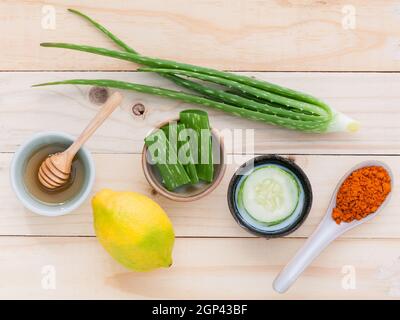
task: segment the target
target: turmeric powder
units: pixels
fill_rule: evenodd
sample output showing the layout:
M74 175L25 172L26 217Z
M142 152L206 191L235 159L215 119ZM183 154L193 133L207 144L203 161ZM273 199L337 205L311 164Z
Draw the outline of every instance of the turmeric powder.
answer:
M336 201L336 206L333 210L332 217L338 225L342 222L348 223L354 220L360 220L376 211L384 201L391 190L391 179L388 173L383 167L377 166L371 166L355 170L342 184L337 194Z

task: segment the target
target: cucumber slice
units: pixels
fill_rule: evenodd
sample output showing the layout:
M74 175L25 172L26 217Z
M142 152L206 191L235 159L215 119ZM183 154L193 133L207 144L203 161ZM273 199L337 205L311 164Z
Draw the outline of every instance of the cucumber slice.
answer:
M269 224L276 224L288 218L296 209L299 202L300 192L300 187L295 177L289 172L275 165L269 165L255 170L244 180L240 192L240 198L243 206L247 213L255 219L261 222Z

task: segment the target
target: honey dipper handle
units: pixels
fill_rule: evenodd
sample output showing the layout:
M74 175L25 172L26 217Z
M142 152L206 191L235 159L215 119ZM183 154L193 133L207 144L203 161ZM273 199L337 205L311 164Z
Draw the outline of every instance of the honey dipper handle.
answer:
M92 135L103 123L111 114L118 106L122 101L123 95L119 92L115 92L109 97L96 116L92 120L78 138L66 151L71 159L72 159L82 146Z

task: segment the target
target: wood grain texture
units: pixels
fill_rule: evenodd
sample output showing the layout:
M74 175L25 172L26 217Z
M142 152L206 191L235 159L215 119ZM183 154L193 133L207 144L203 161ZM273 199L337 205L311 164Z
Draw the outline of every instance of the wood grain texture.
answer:
M109 188L115 190L129 190L144 193L158 202L170 216L174 225L177 236L206 237L251 237L251 235L239 227L232 217L227 206L226 193L229 181L235 170L236 164L229 165L224 178L220 186L204 199L189 203L178 203L154 194L144 177L141 167L140 155L134 154L129 155L119 154L96 154L95 158L97 175L94 192L104 188ZM12 154L0 154L0 235L59 235L70 236L93 235L92 217L89 199L83 207L70 214L50 219L33 214L24 209L14 195L8 180L9 165ZM304 225L289 237L307 237L313 232L325 213L332 193L338 181L350 168L362 161L373 159L384 161L393 169L396 178L400 175L398 165L399 157L389 156L376 157L364 156L291 156L304 170L309 177L313 187L314 197L313 207ZM370 222L348 232L342 237L349 238L400 238L400 199L396 196L399 191L399 184L396 180L391 201L382 213ZM114 164L110 171L110 163Z
M397 0L333 0L215 0L193 1L184 0L78 1L0 0L0 70L17 72L0 72L0 298L74 299L175 299L398 299L400 224L399 175L400 137L399 80L400 62L400 6ZM24 209L13 194L9 180L9 168L14 151L32 134L46 129L64 131L77 136L100 107L89 100L89 87L68 86L34 89L29 86L36 83L72 78L107 78L174 87L157 76L130 72L106 72L135 70L137 65L113 59L59 49L41 48L38 43L45 41L73 42L115 48L113 44L84 21L66 11L68 7L79 9L96 19L143 54L228 70L237 71L319 96L335 108L359 120L363 128L356 134L310 135L241 119L207 108L214 128L254 129L254 151L258 154L272 153L287 154L301 166L310 178L314 193L314 206L305 224L289 237L271 240L256 238L240 228L232 218L226 204L226 188L237 165L229 165L223 182L208 198L192 203L175 203L153 193L143 175L140 165L140 154L145 136L157 123L177 116L180 110L194 106L147 95L125 92L125 102L86 145L94 154L98 174L93 192L106 188L143 192L159 202L171 218L177 235L173 267L149 273L136 273L126 270L110 258L94 237L90 202L69 215L55 218L40 217ZM312 264L286 294L278 295L272 291L272 281L321 220L337 182L352 165L371 159L384 161L393 169L396 179L392 199L387 208L371 222L352 230L330 245ZM342 287L344 265L356 269L356 287L353 291ZM56 290L47 290L41 285L47 275L45 266L55 267ZM342 23L349 5L355 10L355 29L345 29ZM56 11L55 30L44 28L46 9ZM132 114L132 106L143 103L146 113L140 117ZM233 149L228 145L228 153L248 153L249 149ZM369 73L322 72L318 71L365 71ZM79 72L20 72L25 71L83 71ZM385 274L378 272L382 266L389 266ZM310 72L278 72L274 71L314 71Z
M280 84L317 95L335 108L360 121L362 126L360 131L355 134L344 133L324 134L320 135L301 133L276 127L260 122L247 120L208 108L212 126L219 130L232 129L254 129L254 149L255 153L348 154L400 154L400 128L398 124L400 117L398 81L398 74L334 73L246 73ZM88 98L89 86L58 86L38 88L31 88L32 84L55 80L78 78L107 78L176 88L166 80L151 74L116 72L107 73L99 72L23 73L0 73L0 108L1 114L0 137L0 152L14 152L18 146L34 132L46 130L55 130L64 131L77 136L97 111L99 107L91 103ZM94 152L111 153L141 153L144 137L159 123L170 118L175 118L182 109L197 107L176 101L138 93L125 91L125 99L121 108L115 111L111 117L88 143L88 147ZM142 103L146 109L144 116L134 116L131 107L138 103ZM249 153L245 147L233 149L231 144L227 143L227 152Z
M85 22L65 11L69 6L81 10L97 19L142 53L207 66L230 70L279 71L356 71L400 71L400 12L398 0L351 0L322 1L318 0L216 0L196 1L178 0L116 1L96 0L87 1L55 0L49 3L33 0L18 1L0 1L0 28L2 32L0 70L124 70L133 68L129 63L81 54L77 60L77 53L40 48L39 43L45 41L59 41L85 43L100 46L113 47L111 43ZM46 20L46 6L52 6L56 12L55 30L43 28L41 23ZM346 26L346 5L355 9L355 29L344 28L342 21Z
M319 256L286 294L280 295L272 291L272 281L280 270L303 243L303 239L279 239L267 241L263 239L177 239L174 250L172 267L148 273L137 273L126 270L111 259L94 238L38 238L0 237L0 250L2 254L0 269L0 298L73 299L79 298L102 299L251 299L380 299L400 298L394 289L394 280L398 273L386 278L381 279L379 268L389 266L397 260L400 240L337 240ZM345 275L342 271L348 270L343 266L349 266L355 270L355 289L347 290L342 285ZM42 287L42 282L46 283L46 278L55 275L56 289L50 290Z

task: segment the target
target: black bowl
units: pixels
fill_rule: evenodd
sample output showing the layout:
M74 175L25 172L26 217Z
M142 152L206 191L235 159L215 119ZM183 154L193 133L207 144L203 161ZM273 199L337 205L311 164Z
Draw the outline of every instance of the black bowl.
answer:
M268 238L275 238L285 236L293 232L300 227L307 217L311 208L313 198L311 185L303 170L291 160L275 155L261 155L241 165L232 178L230 182L227 195L228 204L232 215L239 225L251 233L260 236ZM303 191L304 198L302 202L303 206L295 218L291 218L292 221L288 224L287 219L271 228L267 227L261 222L254 223L256 220L252 219L249 215L243 212L244 210L238 207L237 200L237 188L243 178L243 174L252 169L267 164L274 164L285 168L295 175L304 192ZM250 220L254 220L252 224Z

